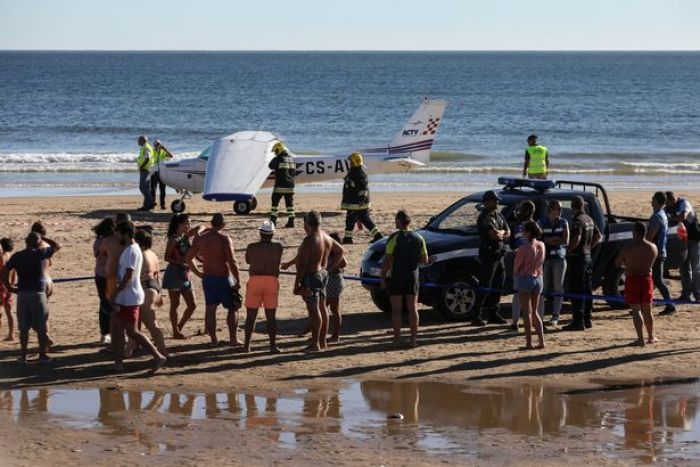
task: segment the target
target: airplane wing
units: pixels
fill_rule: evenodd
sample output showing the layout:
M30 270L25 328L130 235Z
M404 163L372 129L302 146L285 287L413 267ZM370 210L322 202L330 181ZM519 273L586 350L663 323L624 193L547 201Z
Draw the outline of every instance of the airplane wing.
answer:
M243 131L231 135L216 141L213 145L207 164L203 195L204 199L214 201L248 201L255 195L269 175L270 171L268 165L273 156L271 149L275 142L280 141L275 135L269 132Z
M395 164L404 168L410 169L415 168L422 167L426 166L426 164L415 159L409 158L386 158L385 161L392 164Z

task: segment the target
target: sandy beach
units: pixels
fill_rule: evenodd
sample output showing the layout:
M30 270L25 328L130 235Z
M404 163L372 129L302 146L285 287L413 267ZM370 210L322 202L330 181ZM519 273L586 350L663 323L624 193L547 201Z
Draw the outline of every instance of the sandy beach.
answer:
M149 360L144 356L127 362L127 371L119 376L111 373L111 356L98 353L97 295L92 280L59 283L50 302L51 331L56 343L52 364L42 369L34 362L23 368L15 363L19 344L0 342L0 393L38 387L107 388L183 393L243 393L254 390L258 394L284 396L301 387L308 391L333 390L353 381L397 379L465 383L472 385L544 385L581 388L598 379L700 376L700 338L697 334L697 307L681 306L676 315L655 320L660 342L643 348L629 347L635 333L628 313L597 304L593 329L584 333L549 332L545 351L523 351L524 335L504 332L507 326L470 327L467 323L447 323L435 310L421 310L420 347L409 350L389 350L389 317L375 308L361 284L348 281L341 306L345 317L341 342L318 354L302 354L306 339L295 336L304 328L306 313L301 299L292 294L291 279L284 276L278 313L281 355L269 355L261 313L253 339L253 352L246 355L225 347L210 349L203 333L203 300L199 281L195 281L199 308L184 330L189 340L172 341L165 304L158 317L173 358L156 376L148 376ZM179 432L180 451L149 456L150 465L286 464L335 463L386 464L487 463L560 465L567 455L560 444L550 451L552 441L531 442L529 436L488 432L481 437L477 458L438 456L410 446L394 445L374 439L364 443L333 432L322 432L313 441L318 450L286 451L252 429L235 429L236 446L232 446L225 419L217 419L208 425ZM2 198L0 235L14 238L17 250L32 221L43 220L51 236L63 245L50 270L54 279L92 275L91 227L107 215L139 206L137 197ZM43 465L70 462L78 458L99 465L144 462L137 452L129 449L116 461L103 449L75 448L76 443L101 447L105 439L98 430L78 429L58 423L7 423L8 411L2 411L5 422L0 423L0 448L2 465ZM373 216L385 234L391 231L394 211L403 207L411 212L416 227L469 191L462 193L385 193L373 195ZM240 263L246 245L257 238L257 227L265 219L270 200L262 197L256 214L241 217L230 214L230 205L208 203L196 198L187 202L194 224L207 223L214 212L227 211L227 233L233 237ZM342 232L344 220L336 194L306 194L298 196L297 210L300 214L312 208L322 211L326 230ZM611 192L612 209L617 214L648 217L650 192ZM152 225L156 239L154 249L162 260L169 211L132 213L135 223ZM584 464L625 464L634 461L607 457L596 452L594 441L570 438L568 442L578 446L577 457ZM349 246L348 274L356 274L370 234L357 232L355 245ZM304 232L299 228L278 230L277 239L285 244L285 260L292 258ZM672 297L680 291L677 271L672 271ZM148 432L154 429L146 414L136 418ZM218 313L220 336L226 336L224 314ZM700 205L700 193L685 193L695 206ZM0 335L6 336L5 318ZM37 345L33 335L29 346Z

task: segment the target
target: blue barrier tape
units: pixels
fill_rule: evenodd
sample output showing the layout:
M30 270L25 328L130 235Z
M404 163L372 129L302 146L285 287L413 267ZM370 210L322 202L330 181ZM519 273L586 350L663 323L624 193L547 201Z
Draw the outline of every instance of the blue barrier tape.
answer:
M546 297L560 297L564 299L593 300L622 303L626 303L624 297L604 295L589 295L566 293L543 293L542 295ZM658 305L667 304L679 305L696 304L700 304L700 301L654 299L653 303ZM343 275L344 280L358 281L364 284L379 284L380 280L377 278L363 278L359 276L351 275ZM498 293L506 295L515 294L515 290L502 289L496 288L477 287L473 290L490 293ZM52 279L53 283L61 283L88 280L93 280L96 276L81 276L77 277ZM444 285L432 283L423 283L422 287L443 289ZM296 273L281 271L279 275L294 275ZM249 269L240 268L241 272L249 272Z

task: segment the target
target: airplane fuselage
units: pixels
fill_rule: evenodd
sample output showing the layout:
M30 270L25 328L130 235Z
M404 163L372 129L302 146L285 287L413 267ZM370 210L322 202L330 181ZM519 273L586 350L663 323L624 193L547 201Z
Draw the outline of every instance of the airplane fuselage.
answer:
M295 180L297 184L315 183L342 179L349 169L350 164L346 156L302 155L294 155L294 160L297 168ZM202 158L191 158L177 161L161 163L160 176L163 182L179 191L187 191L191 193L199 193L203 192L207 160ZM405 172L412 168L408 165L401 165L387 161L391 157L387 154L380 155L365 155L364 164L370 174ZM271 188L274 184L274 178L271 174L261 188Z

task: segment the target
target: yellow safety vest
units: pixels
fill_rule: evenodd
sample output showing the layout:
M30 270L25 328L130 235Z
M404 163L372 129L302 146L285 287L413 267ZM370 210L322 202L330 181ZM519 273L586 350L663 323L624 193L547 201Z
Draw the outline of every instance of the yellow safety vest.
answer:
M548 149L546 147L539 145L535 146L528 146L526 150L529 155L529 162L527 172L530 174L540 174L547 173L546 158L548 153Z
M167 152L166 150L161 148L157 152L156 150L155 159L155 163L156 165L167 160Z
M155 162L156 156L152 147L149 143L145 143L140 149L139 155L137 159L137 166L141 171L141 169L147 156L148 158L149 158L148 162L144 168L145 170L149 170L155 165L156 161ZM146 150L149 150L150 154L148 156L146 154Z

